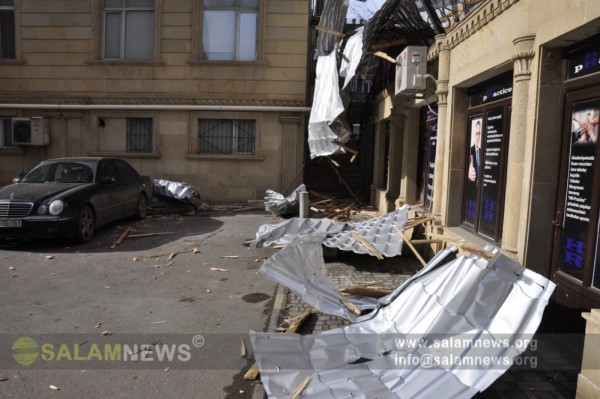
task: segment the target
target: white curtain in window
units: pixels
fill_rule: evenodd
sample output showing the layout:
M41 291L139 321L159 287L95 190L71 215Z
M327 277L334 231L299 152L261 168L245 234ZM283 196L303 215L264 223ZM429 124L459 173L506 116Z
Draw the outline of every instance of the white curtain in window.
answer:
M243 12L239 14L240 23L239 32L239 37L238 60L256 60L256 40L257 16L255 12Z

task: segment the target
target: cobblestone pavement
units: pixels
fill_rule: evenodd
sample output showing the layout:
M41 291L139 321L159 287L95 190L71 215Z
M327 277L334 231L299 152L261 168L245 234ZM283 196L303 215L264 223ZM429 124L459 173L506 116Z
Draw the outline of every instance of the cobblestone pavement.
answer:
M533 351L531 347L521 355L522 359L535 359L535 367L531 364L514 365L486 390L475 396L479 399L520 399L562 399L575 397L577 375L579 371L579 366L566 358L563 350L558 349L556 344L547 336L536 339L536 346ZM416 258L407 255L379 260L367 255L358 255L340 251L337 257L330 259L325 262L329 277L339 288L347 288L362 283L375 281L378 287L393 289L397 287L417 272L422 267ZM350 323L344 319L339 317L316 312L310 319L305 322L299 331L300 334L318 333L335 328L342 327ZM287 289L287 304L285 312L281 315L282 319L288 319L299 315L311 307Z

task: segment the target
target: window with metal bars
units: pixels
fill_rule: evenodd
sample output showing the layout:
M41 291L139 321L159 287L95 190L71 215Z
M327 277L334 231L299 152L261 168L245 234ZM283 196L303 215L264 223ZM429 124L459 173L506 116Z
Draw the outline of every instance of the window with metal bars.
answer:
M204 119L199 120L198 142L197 153L207 155L244 155L251 156L255 155L256 124L256 120Z
M127 144L126 151L133 153L149 153L153 152L153 118L127 118Z
M15 21L15 15L14 0L0 0L0 59L12 59L16 58Z

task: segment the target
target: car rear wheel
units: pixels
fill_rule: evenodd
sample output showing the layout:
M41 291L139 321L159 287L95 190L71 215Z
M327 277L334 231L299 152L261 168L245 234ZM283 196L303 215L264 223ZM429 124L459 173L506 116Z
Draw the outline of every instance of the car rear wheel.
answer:
M145 219L145 218L147 214L147 199L145 194L141 193L139 196L138 201L136 215L135 215L137 219L141 220Z
M95 226L95 219L93 209L88 205L84 205L80 210L78 215L76 229L76 240L81 243L86 243L92 240L94 234Z

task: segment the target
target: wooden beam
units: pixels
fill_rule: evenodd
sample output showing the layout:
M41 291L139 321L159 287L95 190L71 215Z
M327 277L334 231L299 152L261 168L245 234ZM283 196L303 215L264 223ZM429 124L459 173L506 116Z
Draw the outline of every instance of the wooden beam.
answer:
M371 245L367 240L358 233L356 231L352 231L352 236L362 245L374 256L379 260L383 260L383 257L378 250Z
M416 249L405 234L398 226L394 226L396 230L400 235L403 239L405 244L407 244L412 251L420 262L421 262L422 266L425 267L427 263L420 255Z
M404 44L405 44L409 41L405 38L403 38L392 41L375 43L370 46L369 51L374 51L378 50L392 47Z
M385 53L381 51L378 51L373 54L390 62L395 64L396 62L396 60Z
M316 30L333 35L338 37L342 37L342 38L346 36L346 34L342 32L339 32L321 25L316 25L315 28Z

